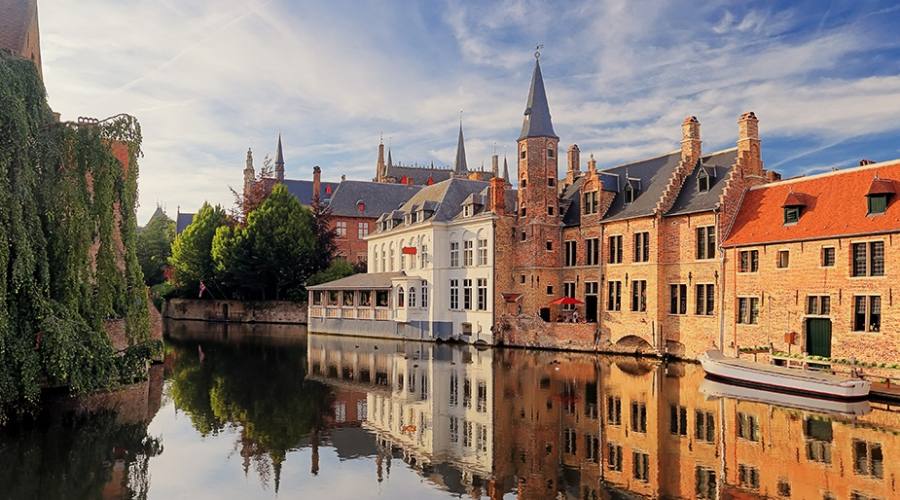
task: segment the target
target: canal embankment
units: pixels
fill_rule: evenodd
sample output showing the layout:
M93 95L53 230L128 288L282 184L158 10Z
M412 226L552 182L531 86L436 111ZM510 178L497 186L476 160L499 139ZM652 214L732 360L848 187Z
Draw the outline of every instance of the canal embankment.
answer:
M255 323L266 323L302 325L307 324L307 303L288 301L252 301L174 298L166 301L163 308L162 314L166 319L217 322Z

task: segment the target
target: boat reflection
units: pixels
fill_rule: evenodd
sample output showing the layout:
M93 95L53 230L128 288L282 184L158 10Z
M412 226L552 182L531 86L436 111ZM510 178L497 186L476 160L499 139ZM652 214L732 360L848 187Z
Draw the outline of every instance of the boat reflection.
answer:
M830 413L709 386L699 365L584 354L500 349L308 335L308 377L333 387L334 425L357 426L374 434L377 452L375 467L379 481L389 474L392 461L401 460L435 486L460 495L495 498L762 498L766 497L880 499L898 498L896 481L900 475L900 411L885 404L846 408Z

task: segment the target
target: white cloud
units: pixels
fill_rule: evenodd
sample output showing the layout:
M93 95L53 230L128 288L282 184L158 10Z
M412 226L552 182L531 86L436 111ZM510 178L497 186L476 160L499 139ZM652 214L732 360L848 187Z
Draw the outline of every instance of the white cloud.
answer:
M900 104L900 74L861 63L874 52L897 47L897 42L872 25L895 12L890 10L873 17L864 11L843 24L806 19L802 10L775 11L741 7L731 3L636 2L620 0L555 3L509 0L494 4L461 3L395 6L374 2L295 3L286 1L141 1L127 2L46 0L40 7L45 76L52 106L69 119L86 114L102 117L122 112L134 113L143 123L145 156L142 162L140 221L147 218L159 200L173 213L176 206L191 212L204 200L231 204L227 185L239 186L246 147L253 147L258 164L274 147L276 133L283 132L289 176L309 178L312 165L321 164L325 179L372 177L379 133L391 138L395 160L450 165L455 151L457 112L463 109L470 166L488 165L491 150L514 150L531 71L533 44L545 43L542 63L555 125L564 145L575 142L605 165L675 149L680 138L680 122L687 113L700 116L706 149L734 144L737 115L751 108L760 116L763 138L802 135L814 144L830 144L847 135L873 134L895 128ZM790 168L790 153L769 163ZM848 75L848 65L862 70Z

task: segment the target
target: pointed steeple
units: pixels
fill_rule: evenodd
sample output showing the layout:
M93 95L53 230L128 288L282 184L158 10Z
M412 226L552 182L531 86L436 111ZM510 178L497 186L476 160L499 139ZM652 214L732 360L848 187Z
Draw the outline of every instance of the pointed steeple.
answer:
M503 169L503 178L506 182L507 184L511 184L510 181L509 177L508 164L506 156L504 156Z
M454 173L458 175L467 175L468 170L467 165L464 143L464 139L461 120L460 119L457 150L455 164Z
M393 166L392 159L391 150L389 146L388 150L388 154L387 165L389 168Z
M281 183L284 179L284 173L285 167L282 144L281 135L279 132L278 138L276 154L275 161L275 167L276 179Z
M537 52L534 70L531 85L524 115L524 119L522 129L519 140L531 137L547 137L558 138L553 129L550 112L540 66L539 63L539 52Z

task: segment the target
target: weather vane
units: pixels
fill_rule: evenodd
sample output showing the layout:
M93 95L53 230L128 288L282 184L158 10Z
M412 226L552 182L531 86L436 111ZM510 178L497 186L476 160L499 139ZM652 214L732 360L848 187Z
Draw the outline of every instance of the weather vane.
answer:
M541 55L541 51L544 47L543 43L536 45L536 47L534 55L536 59L539 59Z

